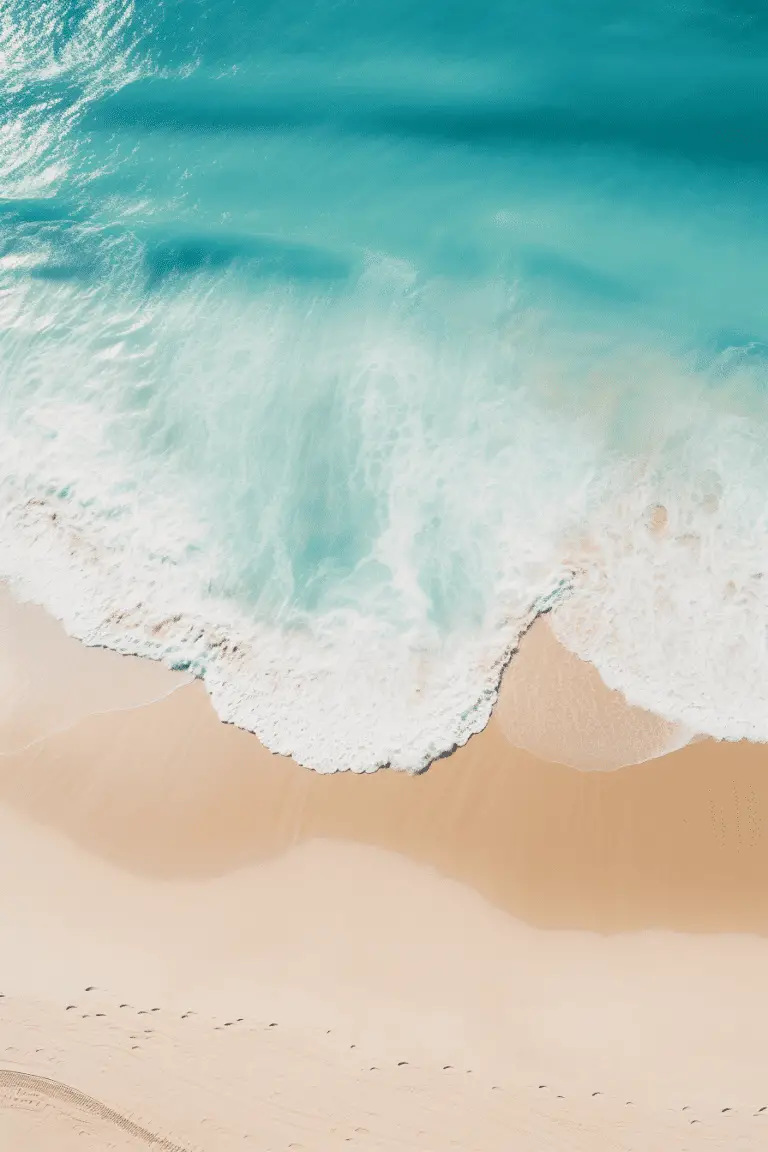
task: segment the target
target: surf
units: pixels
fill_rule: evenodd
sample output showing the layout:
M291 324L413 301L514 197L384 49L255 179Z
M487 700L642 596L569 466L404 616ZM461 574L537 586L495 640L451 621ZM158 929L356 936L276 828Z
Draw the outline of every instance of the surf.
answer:
M765 672L768 611L765 511L766 385L764 275L768 250L760 138L759 37L749 58L736 60L727 45L746 30L702 13L693 21L634 8L620 27L593 13L572 32L581 51L564 63L539 16L515 9L515 38L498 37L508 8L487 4L469 26L458 11L448 20L317 6L306 26L262 6L181 6L174 14L109 0L75 8L60 0L36 7L35 19L15 0L0 25L4 77L0 225L0 575L23 596L43 603L81 640L158 659L203 678L219 715L316 770L421 769L486 725L504 672L531 620L546 611L561 642L596 666L608 686L674 725L728 739L767 739Z

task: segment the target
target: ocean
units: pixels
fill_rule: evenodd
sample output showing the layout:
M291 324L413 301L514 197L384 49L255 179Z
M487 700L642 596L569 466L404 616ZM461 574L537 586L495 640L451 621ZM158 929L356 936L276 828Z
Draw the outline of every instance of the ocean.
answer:
M83 641L155 658L203 677L218 714L314 770L422 769L488 723L503 671L535 616L548 611L557 636L630 700L691 731L726 739L768 740L768 7L753 0L572 4L569 0L403 3L399 0L0 0L0 579L46 607Z

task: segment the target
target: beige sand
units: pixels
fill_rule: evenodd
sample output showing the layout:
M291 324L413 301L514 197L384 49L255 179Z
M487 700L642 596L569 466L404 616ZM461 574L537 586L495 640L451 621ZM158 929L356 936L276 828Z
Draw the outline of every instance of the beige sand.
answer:
M580 659L561 644L550 629L547 618L539 617L525 638L504 679L495 714L496 720L510 743L533 754L539 759L588 770L604 771L642 762L685 746L694 734L678 724L671 723L642 709L630 706L619 692L608 689L594 666Z
M39 610L0 602L3 683L24 684L7 705L0 768L0 1087L0 1147L17 1149L229 1148L604 1149L758 1148L768 1137L768 1064L763 1037L768 1034L766 864L767 750L702 743L647 764L613 773L587 773L540 762L510 746L498 724L415 780L392 773L321 778L264 751L252 737L217 722L201 689L150 665L78 646Z

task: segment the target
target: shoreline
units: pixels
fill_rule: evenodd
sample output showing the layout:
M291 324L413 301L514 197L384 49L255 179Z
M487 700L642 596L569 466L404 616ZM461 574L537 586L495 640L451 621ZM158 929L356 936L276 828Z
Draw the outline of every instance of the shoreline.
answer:
M0 980L4 1045L0 1058L0 1139L25 1150L138 1149L153 1135L184 1152L296 1146L315 1152L460 1146L507 1152L511 1131L521 1152L549 1147L577 1152L624 1152L628 1139L670 1151L753 1146L765 1123L763 1034L768 1030L768 1005L762 993L768 953L765 822L768 817L768 749L701 742L631 768L599 773L546 762L511 745L496 715L484 732L419 776L396 772L317 774L263 748L252 735L218 720L202 685L142 659L83 646L40 609L0 595L0 866L8 880L0 891ZM624 717L615 754L647 736L647 718L626 710L582 668L554 721L566 745L577 700L595 716ZM530 680L548 641L533 649L518 666Z
M82 646L40 608L3 599L0 621L19 630L13 659L30 661L20 680L27 684L45 652L46 676L0 725L0 801L65 835L97 855L136 874L173 878L217 876L278 855L297 843L319 838L346 840L393 851L470 886L497 907L535 926L613 932L660 928L691 932L734 931L768 935L768 844L761 831L768 823L768 746L697 741L675 752L611 772L583 771L539 758L510 744L498 715L464 746L417 776L399 772L317 774L265 749L252 734L218 720L202 684L147 660ZM648 715L618 704L605 686L596 696L593 669L554 721L561 729L579 713L576 703L624 717L631 744ZM523 648L518 666L524 683L532 666ZM28 740L38 724L37 740L24 751L12 751Z

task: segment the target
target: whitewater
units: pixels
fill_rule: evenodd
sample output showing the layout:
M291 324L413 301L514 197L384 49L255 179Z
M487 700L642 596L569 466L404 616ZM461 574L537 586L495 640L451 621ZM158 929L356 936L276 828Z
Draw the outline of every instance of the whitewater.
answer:
M219 715L315 770L420 769L485 726L522 633L545 611L562 643L596 665L607 685L688 731L728 739L768 740L768 146L768 18L756 4L582 4L445 4L192 0L161 6L137 0L3 0L0 4L0 579L50 610L83 641L154 658L203 678Z

